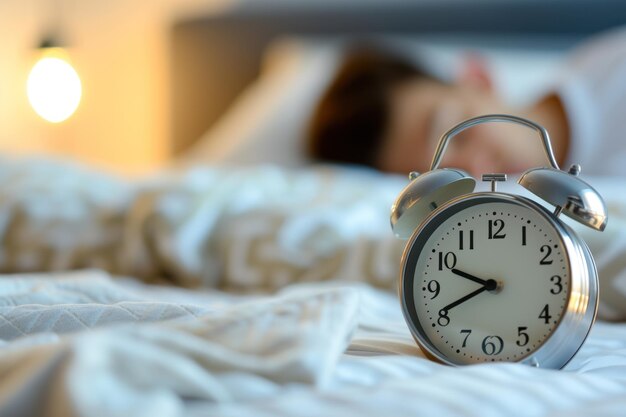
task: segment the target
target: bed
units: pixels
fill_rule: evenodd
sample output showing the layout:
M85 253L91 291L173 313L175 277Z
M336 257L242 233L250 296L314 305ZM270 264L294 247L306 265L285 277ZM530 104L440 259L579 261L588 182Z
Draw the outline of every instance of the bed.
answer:
M475 416L506 415L529 416L623 415L626 405L626 200L623 178L587 178L606 199L611 219L604 234L569 223L589 244L598 265L601 288L600 318L582 349L563 371L550 371L514 364L492 363L454 369L425 359L405 326L396 292L400 256L405 242L395 238L389 227L389 207L408 179L363 168L308 165L294 148L264 166L241 156L258 156L259 143L276 125L265 128L240 122L242 114L265 121L258 107L268 108L266 94L289 73L299 75L304 67L322 75L321 67L332 69L343 40L333 39L330 49L316 38L257 36L272 51L260 79L236 82L203 124L184 128L202 138L185 158L185 169L168 169L153 177L129 181L64 161L25 158L0 160L0 352L0 416L269 416L356 415ZM282 34L298 20L298 13L282 8L229 13L176 22L172 39L236 27L251 18L267 30L268 17L294 16ZM612 22L612 15L576 33L565 22L544 52L517 56L531 69L542 63L540 73L527 72L528 83L548 82L549 71L572 40ZM436 53L443 66L458 53L444 38L420 43L419 53ZM408 14L400 6L384 24L408 30L400 17ZM297 135L303 127L295 116L280 132ZM307 92L287 90L286 102L302 103ZM260 50L249 58L248 76L259 70ZM512 65L500 60L502 50L490 45L494 65ZM548 36L550 18L536 20L540 32ZM406 40L393 36L383 41L406 49ZM599 2L591 16L603 16L609 2ZM525 193L511 180L502 186L504 191ZM334 24L309 23L309 32ZM444 13L428 2L425 12ZM361 13L370 18L381 10L374 8ZM191 139L183 139L176 146L189 147ZM237 145L223 148L223 137ZM356 27L369 21L355 18ZM184 49L200 42L194 37ZM484 20L473 23L484 31ZM201 160L188 164L200 152ZM233 166L233 159L247 164Z
M389 203L407 180L366 170L324 167L297 171L274 167L236 169L201 168L133 183L60 162L23 160L2 163L3 246L0 267L6 273L0 281L0 375L0 409L5 416L302 415L569 415L622 414L626 399L626 339L624 282L626 267L626 202L623 198L623 183L610 178L593 180L607 200L612 218L604 235L577 227L594 250L601 278L601 316L606 319L597 323L582 350L563 371L548 371L515 364L488 364L455 369L427 360L416 346L402 318L395 290L402 242L394 238L388 228Z

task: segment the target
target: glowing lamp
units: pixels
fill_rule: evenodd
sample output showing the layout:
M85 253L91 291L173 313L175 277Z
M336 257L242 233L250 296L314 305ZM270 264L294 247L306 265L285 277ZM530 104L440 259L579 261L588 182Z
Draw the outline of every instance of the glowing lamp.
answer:
M33 67L28 77L27 84L27 94L30 104L38 115L49 122L56 123L64 121L74 113L80 103L82 92L81 82L77 73L70 63L67 54L64 49L57 47L44 47L40 58Z

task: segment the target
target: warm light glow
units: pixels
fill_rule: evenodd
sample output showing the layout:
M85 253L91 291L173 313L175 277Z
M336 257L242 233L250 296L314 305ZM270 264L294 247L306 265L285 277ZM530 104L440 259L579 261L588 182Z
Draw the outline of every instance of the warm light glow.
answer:
M36 113L49 122L58 123L64 121L74 113L80 102L82 91L81 82L77 73L68 61L63 51L58 48L47 48L42 57L35 65L30 72L27 83L27 94L30 102Z

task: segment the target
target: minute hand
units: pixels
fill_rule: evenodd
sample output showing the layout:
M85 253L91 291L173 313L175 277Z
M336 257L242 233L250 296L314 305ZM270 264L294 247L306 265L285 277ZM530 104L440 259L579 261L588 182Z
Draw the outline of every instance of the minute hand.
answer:
M469 294L442 308L441 311L443 311L447 312L453 308L478 295L483 292L487 290L488 289L487 285L482 287Z

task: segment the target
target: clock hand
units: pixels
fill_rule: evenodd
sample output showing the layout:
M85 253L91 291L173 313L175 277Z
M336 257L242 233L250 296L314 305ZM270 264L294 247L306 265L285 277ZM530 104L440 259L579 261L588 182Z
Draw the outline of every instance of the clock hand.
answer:
M455 301L441 309L440 311L445 312L446 315L448 311L457 306L487 290L489 289L486 285L465 296Z
M490 291L495 290L497 286L497 282L496 281L492 279L486 280L479 278L457 269L451 269L451 272L457 275L481 284L486 287L486 289Z

